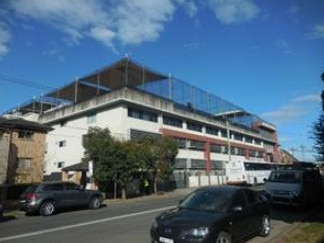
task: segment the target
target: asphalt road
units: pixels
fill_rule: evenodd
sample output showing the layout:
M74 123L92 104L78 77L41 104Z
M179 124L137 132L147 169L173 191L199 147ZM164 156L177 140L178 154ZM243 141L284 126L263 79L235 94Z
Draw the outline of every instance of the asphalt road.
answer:
M8 218L0 223L0 242L10 242L39 243L47 242L51 243L80 242L86 242L97 243L101 242L146 243L150 243L149 230L153 218L161 212L175 205L189 191L183 190L165 195L148 197L122 202L112 202L98 210L82 210L63 212L50 217L35 216L21 217L13 219ZM305 221L307 215L315 210L307 211L299 211L287 208L274 209L272 215L273 232L270 237L264 238L260 237L256 237L247 242L249 243L274 242L279 239L299 222Z

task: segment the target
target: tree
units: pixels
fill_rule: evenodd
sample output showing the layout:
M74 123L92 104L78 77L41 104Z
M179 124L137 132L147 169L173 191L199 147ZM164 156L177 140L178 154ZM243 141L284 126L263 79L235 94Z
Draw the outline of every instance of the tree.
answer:
M313 124L313 132L314 146L313 146L317 154L316 159L320 161L324 161L324 113L322 113L319 117L318 121Z
M129 141L120 141L113 138L110 133L109 129L94 128L90 128L84 142L85 154L86 159L94 161L94 177L101 191L108 191L109 185L112 181L120 185L122 194L122 199L126 199L126 188L128 184L134 177L135 173L139 171L144 165L143 159L141 154L142 150L139 144Z
M324 161L324 90L323 90L321 95L322 101L322 111L318 119L313 125L313 138L315 143L313 147L317 153L316 159L320 161ZM324 71L321 75L321 79L324 83Z
M131 141L116 141L116 154L114 162L115 180L120 184L122 192L122 199L126 199L126 187L134 178L135 173L139 171L143 166L143 160L141 154L141 149L139 148L139 144L135 143Z
M157 191L157 180L160 179L164 180L169 178L173 174L173 170L176 156L178 152L178 148L176 142L171 137L165 136L157 137L149 136L145 136L141 138L140 137L139 142L143 147L142 151L144 164L144 169L152 173L154 186L153 189L155 194Z
M83 145L85 149L85 157L88 161L92 160L94 165L94 180L98 183L99 189L106 192L108 188L109 184L114 178L115 174L113 169L116 152L116 143L112 137L109 129L94 128L90 127L86 135L84 141Z

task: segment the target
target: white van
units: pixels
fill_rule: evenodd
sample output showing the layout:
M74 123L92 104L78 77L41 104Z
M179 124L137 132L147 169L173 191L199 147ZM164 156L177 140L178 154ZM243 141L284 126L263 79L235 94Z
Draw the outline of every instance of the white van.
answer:
M300 206L305 206L314 204L320 202L322 198L322 183L321 176L318 169L303 169L283 169L272 171L265 185L265 192L271 203L276 204L280 204Z

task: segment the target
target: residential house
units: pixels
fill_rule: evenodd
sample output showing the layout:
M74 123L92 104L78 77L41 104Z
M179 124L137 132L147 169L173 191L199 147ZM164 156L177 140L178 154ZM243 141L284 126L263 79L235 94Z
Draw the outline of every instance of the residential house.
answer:
M0 184L8 184L29 183L42 181L43 175L46 147L45 139L46 137L46 133L52 129L49 126L15 117L11 118L0 117Z

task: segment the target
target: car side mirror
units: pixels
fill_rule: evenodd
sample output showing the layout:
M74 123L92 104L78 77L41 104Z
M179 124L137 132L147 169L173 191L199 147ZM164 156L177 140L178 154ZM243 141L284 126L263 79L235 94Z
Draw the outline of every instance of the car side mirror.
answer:
M268 182L266 181L269 179L265 178L263 180L264 182Z

